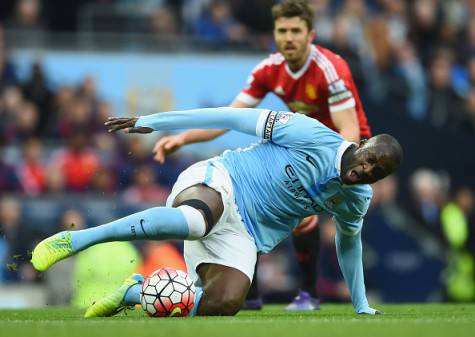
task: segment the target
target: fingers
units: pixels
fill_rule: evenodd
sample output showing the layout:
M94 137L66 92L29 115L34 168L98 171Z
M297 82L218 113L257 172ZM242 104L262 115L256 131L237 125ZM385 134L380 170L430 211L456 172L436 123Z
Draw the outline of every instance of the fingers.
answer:
M137 120L137 118L117 117L109 117L107 121L103 124L108 128L108 132L115 132L122 129L126 129L129 128L134 129L132 133L138 133L136 132L144 133L148 133L146 132L136 131L134 127Z
M165 153L164 151L165 145L168 141L170 137L162 137L155 145L153 151L155 154L154 159L162 164L165 162Z
M107 121L103 124L107 126L112 125L120 124L128 121L132 119L133 118L125 117L108 117Z
M153 150L155 154L154 159L162 164L165 162L165 159L167 155L173 152L179 148L182 144L177 136L167 136L169 137L164 137L158 141L155 145Z
M151 128L145 127L141 127L135 128L137 127L132 127L130 128L126 128L125 131L127 133L134 133L145 134L153 132L153 129Z

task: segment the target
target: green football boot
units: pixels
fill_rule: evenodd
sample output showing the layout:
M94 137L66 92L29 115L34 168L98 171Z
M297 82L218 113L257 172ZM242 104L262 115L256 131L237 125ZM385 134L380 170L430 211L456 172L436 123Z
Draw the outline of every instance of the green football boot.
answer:
M42 272L46 270L54 264L61 260L66 258L74 254L72 247L71 233L67 232L60 232L40 242L35 248L32 253L32 257L31 262L36 270Z
M110 294L105 296L92 304L86 311L84 316L85 318L102 317L106 317L113 316L117 314L125 309L130 309L134 307L134 305L129 305L124 303L125 296L130 287L134 285L143 283L143 276L139 274L133 274L125 280L121 286L116 290Z

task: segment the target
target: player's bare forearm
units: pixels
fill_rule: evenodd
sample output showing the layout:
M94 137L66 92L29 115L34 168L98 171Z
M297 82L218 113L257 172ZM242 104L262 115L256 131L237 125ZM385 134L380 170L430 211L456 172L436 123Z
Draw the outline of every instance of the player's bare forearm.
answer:
M352 142L359 143L360 141L360 129L355 108L350 108L339 111L333 112L331 115L332 121L340 135L347 140Z
M351 142L354 142L358 144L360 141L360 131L359 126L356 127L352 126L348 126L339 130L340 135L347 140Z

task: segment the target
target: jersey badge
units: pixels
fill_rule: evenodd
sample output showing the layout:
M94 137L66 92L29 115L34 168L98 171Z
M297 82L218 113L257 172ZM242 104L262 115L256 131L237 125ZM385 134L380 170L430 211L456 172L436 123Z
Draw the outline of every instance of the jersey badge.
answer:
M315 86L309 83L307 83L305 89L306 94L309 99L313 100L317 99L318 95L318 93Z
M342 196L338 194L334 194L334 195L325 200L325 204L328 208L332 208L336 206L342 202L343 201L343 197Z
M287 104L291 109L294 112L299 112L306 115L309 115L313 113L318 113L319 109L318 105L306 104L305 102L299 101L288 102Z
M294 114L290 112L280 112L278 116L278 122L281 124L287 124L290 119L290 117Z

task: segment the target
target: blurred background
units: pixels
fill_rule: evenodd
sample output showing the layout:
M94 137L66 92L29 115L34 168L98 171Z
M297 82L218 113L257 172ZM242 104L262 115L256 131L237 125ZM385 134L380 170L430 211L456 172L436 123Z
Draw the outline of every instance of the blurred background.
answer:
M61 229L82 229L152 206L163 204L177 175L189 164L220 153L223 149L244 146L256 140L234 132L208 143L186 147L169 158L163 166L152 160L151 150L159 134L137 137L106 134L102 124L109 115L142 115L165 110L228 105L245 84L248 74L261 59L274 50L270 9L274 0L142 0L1 0L0 11L0 307L28 307L49 304L85 306L99 295L116 286L132 271L149 272L161 266L184 268L179 242L110 243L93 247L40 276L29 265L29 252L39 240ZM398 174L374 185L374 198L364 225L366 283L370 300L386 302L475 301L475 203L475 0L310 0L315 9L316 42L342 55L349 63L374 133L389 132L400 140L405 150L405 162ZM290 242L285 241L275 251L262 257L259 283L266 302L286 302L294 295L300 278ZM318 286L323 302L349 300L336 260L333 224L325 220L320 223L322 246ZM277 98L268 96L260 106L288 110Z

